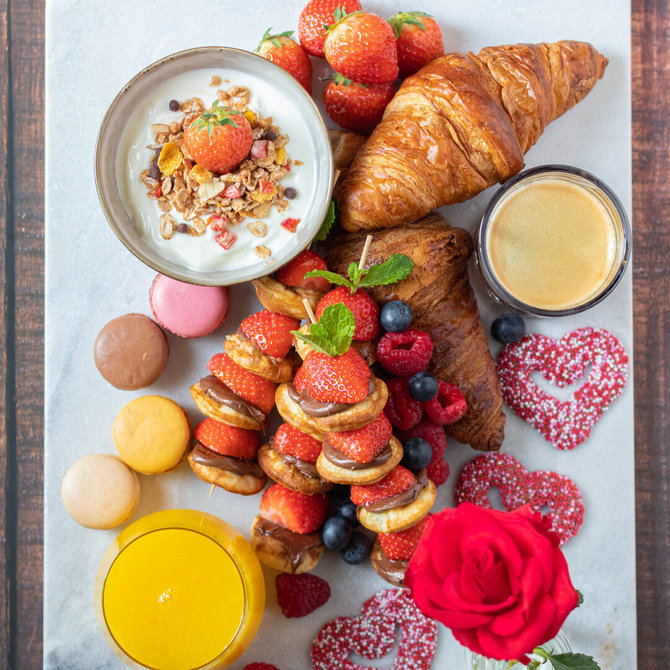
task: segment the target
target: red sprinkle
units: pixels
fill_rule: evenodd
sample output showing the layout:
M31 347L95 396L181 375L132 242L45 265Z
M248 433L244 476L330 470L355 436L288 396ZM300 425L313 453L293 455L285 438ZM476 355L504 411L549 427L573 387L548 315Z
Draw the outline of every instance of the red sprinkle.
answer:
M235 234L228 230L226 230L215 237L215 241L225 250L229 250L237 238Z
M540 512L545 505L549 508L554 530L563 544L576 535L582 525L584 517L584 507L582 497L578 488L568 477L548 471L538 471L530 473L512 456L500 452L478 456L464 466L458 478L455 491L455 503L471 502L485 508L492 508L487 494L491 487L498 487L503 505L507 511L511 511L529 503L533 512Z
M391 652L395 639L396 625L402 630L402 638L392 670L430 670L435 651L437 636L437 623L422 614L413 601L409 591L402 589L381 591L364 603L359 617L340 617L327 623L318 634L312 647L311 657L315 670L368 670L349 660L348 656L352 651L366 659L380 659Z
M497 358L497 368L504 400L518 415L536 428L554 447L564 450L572 449L586 440L592 428L608 407L620 394L626 384L628 369L628 357L621 343L608 330L589 328L571 331L558 341L544 335L530 334L518 342L506 345ZM588 379L575 393L572 400L563 402L539 389L530 377L532 371L539 371L545 379L559 387L564 387L576 382L582 377L588 364L592 366Z
M288 218L282 221L280 225L290 232L295 233L298 224L300 223L301 219L293 218Z

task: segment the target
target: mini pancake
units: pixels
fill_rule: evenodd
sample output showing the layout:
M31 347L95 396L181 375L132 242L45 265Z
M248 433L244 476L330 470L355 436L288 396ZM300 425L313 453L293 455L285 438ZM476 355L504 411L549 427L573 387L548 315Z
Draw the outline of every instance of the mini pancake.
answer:
M360 485L373 484L381 480L399 464L403 456L403 447L399 440L393 435L389 441L392 451L392 456L387 462L380 466L358 470L350 470L336 465L327 459L322 452L317 461L317 469L323 478L334 483L349 485Z
M310 417L306 415L298 403L291 398L288 392L288 384L282 384L277 389L275 399L278 410L284 420L298 428L316 437L318 433L322 435L328 432L340 432L358 429L363 427L375 419L383 410L388 397L388 390L386 384L378 378L374 378L374 389L363 401L351 405L350 409L326 417Z
M208 417L226 424L250 430L264 430L267 423L267 418L261 423L258 419L254 418L232 408L221 404L206 394L199 382L190 387L191 394L197 407L204 415Z
M399 532L413 526L429 513L435 501L436 495L436 485L429 479L428 484L413 502L407 505L376 513L370 512L362 506L358 506L357 515L359 520L364 527L378 533Z
M333 488L332 483L321 478L308 476L295 465L284 463L278 451L269 443L265 443L259 450L257 456L259 464L268 477L290 489L310 495L327 492Z
M121 459L130 467L143 474L158 474L174 470L184 459L191 442L191 426L189 417L177 403L168 398L156 395L148 395L137 398L125 405L117 415L113 428L113 438Z
M262 470L260 473L239 474L223 468L195 462L193 458L193 451L191 451L188 457L189 463L195 474L203 481L221 488L229 492L247 496L256 494L263 490L267 482L267 478ZM220 455L212 451L212 461L216 460ZM242 459L233 459L239 461Z
M250 535L250 543L259 560L266 566L279 571L294 574L301 574L311 571L317 564L323 554L325 547L322 542L320 531L303 536L287 529L277 526L260 515L257 515L251 528ZM286 540L290 542L294 541L305 545L304 551L298 552L288 546ZM274 532L265 530L274 528L278 530Z
M302 300L307 299L312 309L316 310L318 304L325 293L316 290L294 287L288 287L270 275L252 281L256 291L258 299L265 308L271 311L298 319L307 319L308 315Z
M227 336L224 345L225 352L236 364L258 375L276 383L288 382L292 379L296 370L299 366L299 359L293 351L286 358L277 358L264 354L252 340L242 338L237 334Z

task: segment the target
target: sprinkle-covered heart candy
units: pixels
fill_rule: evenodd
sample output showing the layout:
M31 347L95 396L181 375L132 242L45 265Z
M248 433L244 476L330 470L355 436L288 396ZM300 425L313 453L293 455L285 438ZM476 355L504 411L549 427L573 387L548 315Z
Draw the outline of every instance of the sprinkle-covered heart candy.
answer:
M584 328L570 332L560 340L537 334L529 334L521 340L504 347L497 359L497 368L504 400L522 418L530 423L554 446L563 450L572 449L586 440L592 428L608 407L620 394L626 384L628 369L628 357L621 343L605 329ZM531 372L539 371L545 379L559 387L564 387L579 381L590 364L592 369L585 383L575 392L572 400L562 402L541 390L531 379Z
M395 639L396 626L402 630L402 638L392 670L430 670L435 651L437 636L437 623L422 614L413 601L410 593L403 589L390 589L381 591L364 603L360 617L340 617L327 623L318 634L312 647L311 656L315 670L367 670L347 658L353 652L367 659L380 659L391 652Z
M517 459L507 454L493 453L478 456L464 466L458 478L455 491L455 503L471 502L485 508L492 508L487 494L490 488L495 487L499 489L503 505L507 511L511 511L528 503L533 512L540 512L545 505L550 509L554 530L563 544L576 535L583 522L584 514L584 505L578 488L568 477L548 471L528 472Z

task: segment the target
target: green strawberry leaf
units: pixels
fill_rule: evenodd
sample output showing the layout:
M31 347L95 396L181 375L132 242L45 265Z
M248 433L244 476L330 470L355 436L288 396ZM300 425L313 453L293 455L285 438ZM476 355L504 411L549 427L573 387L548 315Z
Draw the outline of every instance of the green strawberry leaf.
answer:
M310 334L306 335L297 331L292 331L293 335L309 344L317 351L333 357L343 355L350 347L355 328L355 319L350 310L343 303L338 303L325 308L318 322L310 324Z
M547 654L547 659L551 664L555 670L600 670L600 666L592 657L578 653L563 653L554 656Z
M345 286L351 289L351 282L347 279L336 273L331 272L326 270L314 270L316 271L311 271L305 274L305 277L323 277L327 279L330 283Z
M577 607L581 606L582 605L584 601L584 597L582 593L578 590L576 588L576 590L578 597L578 602Z
M330 204L325 218L315 238L316 241L324 241L329 233L336 218L336 211L335 200L333 199Z
M368 287L391 284L398 282L406 278L412 271L414 264L410 258L403 254L393 254L388 260L381 264L370 267L365 273L358 285L362 287Z

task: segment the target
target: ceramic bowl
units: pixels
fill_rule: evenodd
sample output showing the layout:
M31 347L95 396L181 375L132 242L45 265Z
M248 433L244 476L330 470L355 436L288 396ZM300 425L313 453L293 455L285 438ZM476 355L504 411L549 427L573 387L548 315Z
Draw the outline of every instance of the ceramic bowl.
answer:
M97 191L103 211L112 229L128 250L144 263L159 272L181 281L202 285L228 285L251 280L272 273L292 259L310 243L318 231L326 215L331 199L334 172L332 152L324 122L312 99L298 82L282 68L261 57L246 51L224 47L202 47L179 52L157 61L140 72L124 87L111 104L101 124L96 146L95 169ZM225 256L220 266L213 269L191 269L177 260L164 257L146 233L142 234L143 224L134 207L129 202L126 152L128 144L129 122L135 110L147 105L153 91L170 79L189 71L213 68L239 73L232 82L219 85L224 89L233 84L245 85L245 74L262 80L264 89L285 96L292 104L300 117L300 151L308 155L293 155L290 134L286 153L293 159L300 159L304 164L292 169L309 171L312 187L299 192L300 197L304 198L300 212L301 221L295 233L266 259L250 259L245 267L226 267ZM157 230L161 213L152 201L156 211L153 223ZM246 219L232 230L237 232L253 219ZM292 202L284 216L292 217ZM148 168L151 153L146 149ZM191 238L195 241L205 243L205 239ZM263 238L258 238L257 245L263 245ZM271 110L263 109L263 113L272 115ZM250 106L254 107L253 89ZM216 94L216 86L212 91L212 100Z

